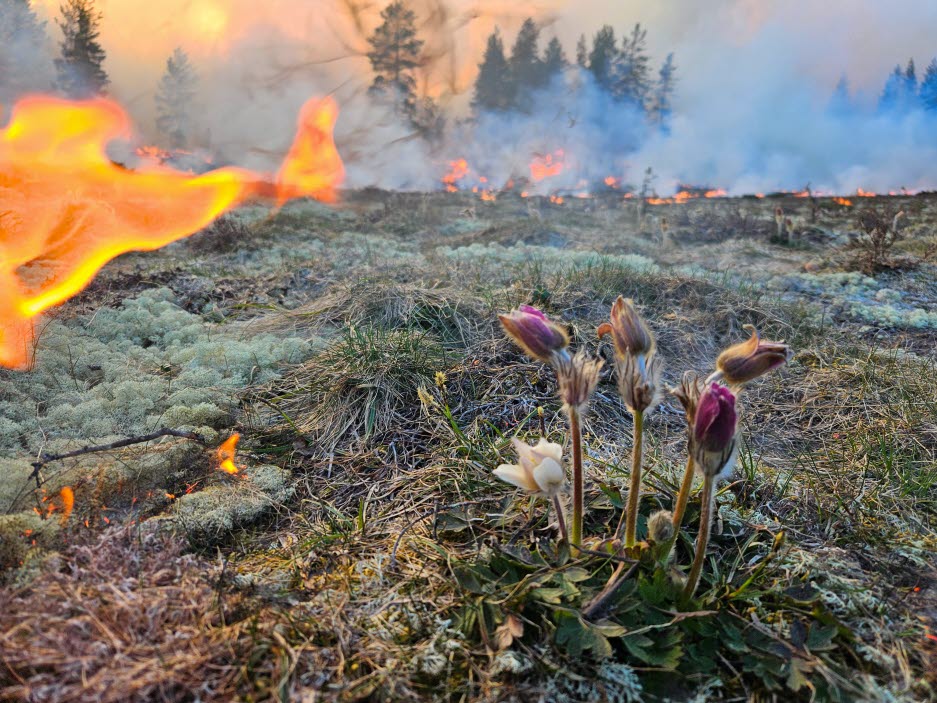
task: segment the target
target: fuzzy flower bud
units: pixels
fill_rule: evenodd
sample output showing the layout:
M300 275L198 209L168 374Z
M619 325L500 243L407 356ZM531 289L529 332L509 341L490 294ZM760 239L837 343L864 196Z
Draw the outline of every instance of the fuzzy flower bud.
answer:
M559 386L559 395L565 406L570 409L583 410L593 393L598 383L600 371L604 364L602 360L592 359L588 357L584 351L580 350L573 357L556 355L555 364Z
M716 364L720 377L730 386L739 387L786 363L790 359L792 354L789 346L781 342L762 341L754 326L746 325L746 329L750 328L752 335L749 340L730 347L719 355Z
M667 544L673 537L675 532L673 522L673 515L670 511L662 510L653 513L648 520L648 536L649 540L656 544Z
M551 363L555 353L562 351L569 345L569 339L565 330L551 320L542 312L538 309L527 305L523 305L506 315L498 315L501 323L506 333L531 357L547 363Z
M566 476L562 464L562 445L549 442L541 437L537 445L532 446L512 437L512 444L518 456L519 464L502 464L492 472L501 480L532 493L555 495L561 491L565 483Z
M705 384L694 371L686 371L682 377L680 385L670 389L671 393L676 397L684 408L688 427L692 430L695 420L696 410L701 394L705 388Z
M647 357L628 354L621 358L616 358L616 368L619 391L627 408L631 412L648 412L656 406L660 399L658 392L661 370L661 364L656 354Z
M610 322L598 326L597 333L600 338L608 334L612 336L617 356L622 358L629 354L636 356L648 356L653 353L655 346L653 334L635 309L632 300L619 296L612 307L610 315Z
M701 394L696 411L691 439L696 465L704 475L715 476L730 469L734 460L736 445L735 437L737 421L736 398L728 388L718 383L711 383Z

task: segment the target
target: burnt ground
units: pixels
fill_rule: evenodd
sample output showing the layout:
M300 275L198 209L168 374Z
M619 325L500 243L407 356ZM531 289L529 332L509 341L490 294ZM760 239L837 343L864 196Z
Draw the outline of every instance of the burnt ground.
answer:
M644 207L613 194L558 204L506 195L491 203L462 194L349 193L340 206L295 203L276 213L247 206L184 242L111 262L87 289L41 323L32 370L0 372L0 540L0 700L809 700L932 700L937 693L937 582L935 578L937 439L937 197L861 198L849 206L824 198L713 199ZM593 334L618 294L633 298L657 335L668 385L686 369L707 371L721 348L744 338L745 323L795 347L792 363L744 392L744 447L736 474L720 488L713 556L697 601L673 601L670 571L644 567L611 613L599 623L578 617L580 607L608 575L609 561L557 554L548 512L490 475L511 453L508 437L539 435L538 406L551 439L563 443L566 432L551 373L503 339L495 315L522 303L536 304L569 325L576 345L607 356ZM630 421L606 368L586 422L588 530L597 536L613 529L629 469ZM643 515L671 505L683 464L683 418L679 404L668 396L649 420ZM199 432L209 448L240 432L239 475L221 473L211 449L175 437L48 464L37 489L30 476L33 457L151 432L161 426ZM872 209L886 220L903 210L899 241L884 256L870 256L858 213ZM694 498L672 567L688 566L699 511ZM779 239L774 208L791 221ZM66 518L65 485L75 493L74 508Z

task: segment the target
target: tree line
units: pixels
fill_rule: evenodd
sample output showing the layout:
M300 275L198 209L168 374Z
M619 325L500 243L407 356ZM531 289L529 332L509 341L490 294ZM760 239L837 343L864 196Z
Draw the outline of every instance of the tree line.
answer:
M604 26L593 36L590 49L584 34L577 44L575 65L570 64L560 40L554 36L540 51L541 28L529 17L521 26L508 55L500 30L496 28L488 38L473 90L472 106L476 116L486 113L529 113L533 108L536 95L549 87L574 68L591 77L597 87L617 102L629 105L645 113L649 120L664 127L670 118L677 74L673 54L669 54L654 76L646 45L647 31L638 23L619 42L611 25ZM369 39L369 58L375 77L370 90L372 95L386 101L407 118L423 135L432 136L441 132L443 121L439 107L429 98L417 99L414 72L422 63L421 50L424 42L417 37L416 16L403 0L395 0L381 12L382 23Z
M615 101L628 104L646 114L652 122L665 126L672 112L672 102L676 79L676 70L673 54L669 54L654 77L646 47L647 30L637 23L618 43L613 26L605 25L593 36L590 49L584 34L580 36L576 49L576 65ZM497 28L489 37L474 89L473 105L476 111L511 112L529 112L535 93L549 86L571 68L562 45L556 37L550 39L541 57L538 51L540 29L531 17L521 27L509 56L505 53L503 40Z
M933 59L926 67L922 77L918 80L915 63L912 57L903 70L900 65L896 65L887 80L879 101L879 109L888 112L894 111L905 112L915 109L923 109L929 112L937 113L937 58Z

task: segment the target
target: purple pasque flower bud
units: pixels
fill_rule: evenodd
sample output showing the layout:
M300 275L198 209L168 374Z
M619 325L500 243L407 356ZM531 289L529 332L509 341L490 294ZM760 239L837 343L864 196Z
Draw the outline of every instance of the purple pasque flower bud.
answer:
M565 349L569 344L569 337L563 328L551 320L539 309L522 304L519 308L506 315L498 315L501 323L506 333L530 356L546 363L551 363L556 353Z
M729 386L738 387L786 363L791 357L792 353L789 346L781 342L762 341L756 329L752 326L746 324L746 328L751 328L752 335L749 340L732 346L725 350L719 355L716 364L720 376Z
M719 383L710 383L700 396L696 410L691 439L696 464L704 475L715 476L730 468L735 455L736 442L735 438L737 424L736 397L727 387Z

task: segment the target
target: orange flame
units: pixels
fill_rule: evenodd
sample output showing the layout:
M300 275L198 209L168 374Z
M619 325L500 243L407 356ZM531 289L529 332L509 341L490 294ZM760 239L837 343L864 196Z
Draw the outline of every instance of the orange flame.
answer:
M456 192L458 189L457 182L464 178L469 173L469 168L466 159L459 159L449 162L449 171L442 177L442 181L445 185L447 192Z
M852 201L846 198L840 197L834 197L833 200L834 202L844 206L849 206L853 205Z
M236 474L240 471L234 462L240 437L239 433L234 433L223 443L216 449L216 454L219 464L219 468L229 474Z
M152 162L132 171L112 162L105 151L110 142L131 137L130 118L116 102L104 98L75 102L47 96L30 96L15 104L8 125L0 131L0 288L0 366L24 366L29 360L28 346L34 317L80 292L108 261L126 252L153 250L198 231L228 210L252 196L276 197L279 202L302 195L331 201L345 173L331 134L338 108L332 99L307 103L302 112L297 136L274 183L258 174L238 168L221 168L196 176Z
M65 486L60 490L60 495L63 505L62 516L61 514L60 521L63 526L68 520L74 508L74 493L71 487Z
M563 168L564 151L561 148L551 153L544 155L537 155L530 163L530 171L532 180L539 182L544 179L558 175L562 172Z
M861 188L857 188L856 196L861 197L875 197L877 193L873 192L864 190Z

